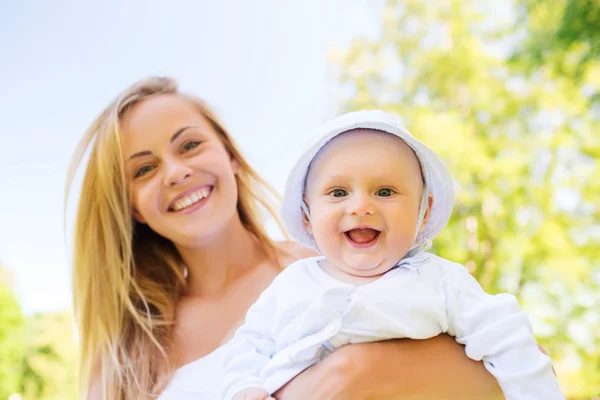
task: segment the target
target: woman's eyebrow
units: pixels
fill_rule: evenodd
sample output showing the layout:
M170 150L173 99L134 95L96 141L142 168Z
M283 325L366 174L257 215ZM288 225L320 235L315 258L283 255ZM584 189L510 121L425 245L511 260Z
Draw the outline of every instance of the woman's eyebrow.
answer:
M137 157L147 156L148 155L152 155L152 152L147 150L145 151L141 151L134 154L129 157L127 161L128 162Z
M190 128L199 128L196 126L186 126L179 129L172 135L170 139L170 143L172 143L186 130ZM149 155L153 155L151 151L145 150L146 151L141 151L134 154L129 157L127 161L129 161L133 159L133 158L145 156Z
M184 126L176 131L172 136L170 140L170 143L173 143L177 138L182 133L187 129L194 127L195 128L200 128L196 126Z

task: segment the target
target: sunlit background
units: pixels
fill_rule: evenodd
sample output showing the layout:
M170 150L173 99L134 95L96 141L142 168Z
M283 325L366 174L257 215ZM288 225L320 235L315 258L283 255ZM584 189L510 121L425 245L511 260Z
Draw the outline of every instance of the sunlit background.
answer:
M64 227L64 181L72 152L88 124L116 94L135 80L151 75L173 75L184 90L205 98L215 109L256 169L281 192L292 163L302 149L311 128L343 111L364 108L380 108L399 113L410 131L437 151L454 174L457 199L453 219L434 243L433 252L464 264L489 292L507 291L516 294L532 322L540 344L551 354L561 384L570 399L588 399L600 394L600 34L600 3L593 0L515 1L440 0L418 1L367 0L241 1L104 1L91 4L62 1L48 2L23 1L4 4L0 13L0 49L1 53L0 138L0 399L76 399L76 350L71 305L69 236L79 188L75 187Z

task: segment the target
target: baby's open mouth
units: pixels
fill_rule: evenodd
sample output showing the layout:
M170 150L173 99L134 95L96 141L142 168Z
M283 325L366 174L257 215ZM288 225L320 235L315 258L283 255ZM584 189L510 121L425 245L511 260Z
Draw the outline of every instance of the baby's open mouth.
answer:
M348 231L344 232L345 235L350 241L360 245L365 245L374 242L379 236L381 232L375 229L369 228L355 228L357 229L352 229Z

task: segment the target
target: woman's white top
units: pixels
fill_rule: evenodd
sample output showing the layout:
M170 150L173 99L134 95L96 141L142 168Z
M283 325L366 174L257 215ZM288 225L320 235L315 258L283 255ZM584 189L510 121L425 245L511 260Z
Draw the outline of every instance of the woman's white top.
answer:
M223 396L211 397L229 400L243 388L261 387L271 394L300 372L337 348L348 344L398 338L424 339L447 333L464 345L467 356L474 360L483 360L486 367L497 379L508 400L560 400L564 399L551 367L551 360L539 350L527 317L520 310L515 297L509 294L488 295L463 266L428 253L423 253L407 259L375 281L357 286L339 281L325 272L318 263L325 258L315 257L297 261L280 273L249 310L245 322L226 347L225 354L221 353L210 362L183 376L190 385L224 380ZM225 377L217 360L225 362Z
M168 386L158 398L158 400L220 400L222 395L224 374L223 369L224 359L226 351L225 346L222 346L205 356L181 367L177 370Z

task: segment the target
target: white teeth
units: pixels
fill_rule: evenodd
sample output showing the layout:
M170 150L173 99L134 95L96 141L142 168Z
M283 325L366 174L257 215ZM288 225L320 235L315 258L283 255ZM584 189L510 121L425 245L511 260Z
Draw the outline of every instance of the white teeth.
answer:
M192 205L196 203L209 195L212 189L208 187L203 187L197 191L178 200L172 207L175 211L179 211Z

